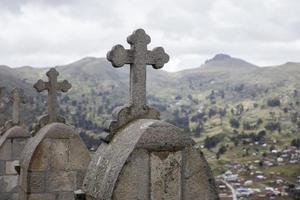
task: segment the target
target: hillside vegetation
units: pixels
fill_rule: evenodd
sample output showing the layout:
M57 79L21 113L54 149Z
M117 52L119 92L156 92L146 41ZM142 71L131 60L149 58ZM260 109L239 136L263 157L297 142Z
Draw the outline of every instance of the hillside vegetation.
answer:
M290 144L293 139L300 138L300 63L288 63L279 66L265 67L260 67L245 61L222 54L218 54L213 58L208 60L198 68L171 73L161 70L155 70L148 66L147 88L148 100L150 105L160 110L162 119L170 122L182 128L186 133L193 136L200 146L206 147L209 158L213 159L217 157L244 156L236 151L242 142L253 141L263 143L267 140L271 141L276 140L276 145ZM69 93L59 95L61 110L61 115L65 116L68 123L74 125L89 147L95 146L99 144L98 136L103 132L103 122L109 119L114 108L125 103L128 96L129 66L115 69L103 58L88 57L70 64L56 67L60 74L60 80L67 79L74 85ZM5 66L0 66L0 86L6 87L7 95L13 87L20 87L24 89L28 100L27 104L23 109L22 117L25 123L30 127L37 117L46 111L46 93L38 94L33 90L32 86L39 78L46 79L45 74L47 68L34 68L30 67L12 68ZM10 107L8 103L0 119L2 125L10 116Z

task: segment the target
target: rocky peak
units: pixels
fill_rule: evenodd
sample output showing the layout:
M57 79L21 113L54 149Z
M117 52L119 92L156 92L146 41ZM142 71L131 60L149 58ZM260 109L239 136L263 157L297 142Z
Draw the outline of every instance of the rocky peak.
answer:
M221 54L217 54L212 58L205 61L205 64L215 61L220 61L227 60L233 58L229 55L220 53Z

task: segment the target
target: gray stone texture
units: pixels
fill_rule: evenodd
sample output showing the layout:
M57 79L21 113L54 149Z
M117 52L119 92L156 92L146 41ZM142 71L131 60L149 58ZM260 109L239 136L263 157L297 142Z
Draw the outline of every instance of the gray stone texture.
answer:
M111 62L114 67L121 67L126 64L130 64L130 97L128 105L116 108L113 113L113 120L107 122L107 128L110 133L103 139L110 141L117 130L131 121L138 119L144 118L149 119L159 119L159 112L154 109L147 106L146 93L146 65L152 65L154 69L159 69L163 67L165 63L169 62L169 56L165 52L163 48L159 47L155 48L151 51L147 49L147 45L152 41L149 35L147 35L143 29L138 29L131 34L127 39L127 41L131 47L130 49L126 49L121 45L117 45L112 48L112 50L107 53L107 59Z
M39 80L34 84L34 88L39 92L48 91L48 100L47 104L48 108L48 114L40 117L38 121L38 125L37 123L34 128L36 132L37 131L42 127L47 124L54 122L62 122L66 121L58 114L59 109L59 105L57 101L57 95L58 91L65 92L66 92L73 86L66 80L64 80L60 82L59 83L57 79L59 75L55 68L51 68L46 74L49 80L48 82L44 82L43 80Z
M55 200L73 200L74 198L73 191L81 187L84 175L90 161L90 154L82 140L72 127L61 123L52 123L45 126L32 138L28 142L24 149L23 155L22 156L20 186L20 200L38 199Z
M14 125L18 125L20 122L20 105L21 103L25 103L25 100L23 95L22 94L22 90L18 88L14 88L11 93L12 93L11 98L11 99L13 102L13 117L12 122Z
M19 188L18 185L18 181L19 177L15 168L16 165L19 165L20 155L24 148L26 142L30 136L28 132L24 128L17 126L13 126L13 127L4 132L0 139L0 194L1 200L4 199L11 200L18 199L18 192Z
M183 174L183 179L185 182L183 185L183 199L187 199L187 200L191 199L200 200L205 199L214 200L218 199L218 194L215 184L214 180L213 175L205 158L202 152L198 149L194 147L190 147L185 149L184 154Z
M115 187L115 191L113 194L113 200L128 199L147 199L149 196L149 181L150 176L149 171L149 154L146 150L140 149L136 149L132 154L125 165L120 175L117 183Z
M217 200L218 198L213 178L208 165L200 151L195 149L193 140L176 127L163 121L147 119L140 119L131 123L116 133L112 141L108 144L101 145L93 157L84 180L83 189L87 196L87 200L117 200L140 199L151 200L170 199L183 200L198 199ZM195 184L195 190L189 188L191 184ZM192 173L192 177L188 176Z
M181 175L182 155L181 151L173 152L165 151L160 152L152 152L151 155L151 200L161 199L176 200L181 200Z
M2 112L4 109L4 101L3 100L5 87L0 87L0 111Z

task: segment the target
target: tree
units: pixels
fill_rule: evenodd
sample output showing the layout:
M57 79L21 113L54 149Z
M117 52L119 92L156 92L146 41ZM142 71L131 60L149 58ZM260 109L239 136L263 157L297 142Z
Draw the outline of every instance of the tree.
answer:
M265 125L265 129L268 130L273 131L278 130L280 132L281 131L281 127L280 122L269 122Z
M232 128L239 128L240 124L239 120L235 118L231 118L230 120L230 124Z
M278 98L272 98L267 100L267 105L271 107L276 107L281 105L280 99Z
M293 139L291 142L291 146L294 146L298 149L300 149L300 139Z
M227 150L227 148L223 145L219 148L218 152L220 155L224 154Z
M214 135L216 136L209 137L208 135L204 141L204 147L208 149L214 148L221 140L223 137L219 135Z

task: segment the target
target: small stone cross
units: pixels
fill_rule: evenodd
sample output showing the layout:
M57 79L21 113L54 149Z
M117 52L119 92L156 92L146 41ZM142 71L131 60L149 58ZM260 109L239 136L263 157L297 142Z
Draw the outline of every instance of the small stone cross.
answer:
M0 110L1 112L4 108L4 103L3 99L4 95L4 90L5 88L4 87L0 87Z
M114 67L121 67L125 64L130 64L130 93L129 106L125 106L121 108L117 108L113 115L117 116L116 119L109 123L108 128L111 133L116 129L135 119L144 118L158 118L159 114L157 111L155 111L147 106L146 93L146 65L152 65L156 69L162 68L169 60L169 56L167 55L162 47L155 48L151 51L147 49L147 45L151 42L151 38L147 35L143 29L138 29L131 35L127 38L127 42L131 45L131 49L126 49L121 45L117 45L112 48L112 50L107 53L107 59L111 62Z
M13 103L13 116L12 123L15 125L20 123L20 104L23 103L24 105L25 101L25 100L22 90L18 88L14 88L11 93L11 100Z
M51 68L46 74L49 80L48 82L44 82L44 81L40 79L37 83L34 84L34 88L39 92L46 90L48 91L48 114L49 120L48 118L48 123L54 122L58 122L59 115L58 114L57 92L59 91L66 92L73 86L66 80L61 81L63 82L59 82L58 83L57 78L59 75L55 68Z

